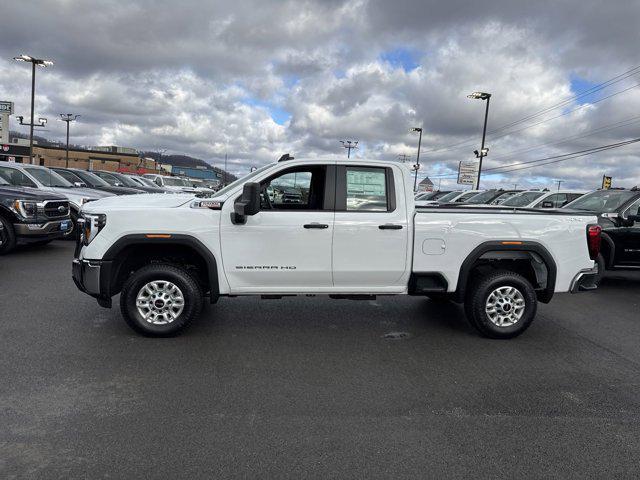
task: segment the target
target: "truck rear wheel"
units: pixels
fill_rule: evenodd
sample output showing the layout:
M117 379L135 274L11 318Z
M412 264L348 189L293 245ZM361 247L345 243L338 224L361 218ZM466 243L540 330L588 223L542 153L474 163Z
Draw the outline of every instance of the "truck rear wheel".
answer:
M200 313L203 301L203 296L201 288L194 278L186 271L173 265L157 264L152 264L135 271L123 286L120 299L121 312L128 325L137 332L146 336L163 337L176 335L189 325Z
M488 275L478 278L470 287L465 300L465 312L470 323L484 336L491 338L504 339L516 337L525 331L529 327L535 316L537 309L537 298L534 288L528 280L515 272L505 271L497 271Z

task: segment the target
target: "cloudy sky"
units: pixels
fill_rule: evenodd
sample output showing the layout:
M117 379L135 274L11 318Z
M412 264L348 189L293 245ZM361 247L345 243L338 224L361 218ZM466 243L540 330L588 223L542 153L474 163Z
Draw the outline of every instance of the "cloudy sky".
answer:
M56 61L54 67L38 70L36 115L50 119L44 137L63 140L65 123L55 120L62 111L83 115L72 127L73 143L88 145L116 145L193 155L220 166L227 152L235 174L272 161L286 151L297 157L334 157L347 155L338 140L359 140L358 158L395 159L402 153L416 158L417 136L408 129L418 125L424 128L421 174L442 182L442 188L454 186L458 161L472 159L480 141L485 104L465 97L476 89L492 93L487 142L490 149L483 186L551 187L560 178L567 188L597 187L604 173L614 176L614 186L640 185L640 143L576 158L557 156L640 137L640 66L639 43L640 1L542 0L430 1L426 0L224 1L211 0L147 1L8 0L3 3L0 36L0 100L14 100L17 114L28 116L31 70L11 57L23 53ZM555 156L554 162L526 162Z

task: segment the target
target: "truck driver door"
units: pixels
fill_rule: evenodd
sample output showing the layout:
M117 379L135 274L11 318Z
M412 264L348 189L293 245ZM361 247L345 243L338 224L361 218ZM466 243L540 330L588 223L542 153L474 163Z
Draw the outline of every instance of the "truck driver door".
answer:
M285 293L289 291L318 291L332 288L331 252L334 223L334 193L335 165L313 164L286 168L261 181L261 207L258 213L248 217L244 225L236 225L231 222L230 215L235 199L230 199L226 202L221 221L221 244L225 271L232 293Z

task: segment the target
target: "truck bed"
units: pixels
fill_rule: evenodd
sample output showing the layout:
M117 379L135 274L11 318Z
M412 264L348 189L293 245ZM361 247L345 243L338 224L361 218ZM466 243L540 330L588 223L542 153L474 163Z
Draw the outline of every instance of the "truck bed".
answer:
M456 290L460 268L460 259L470 257L474 250L493 245L498 249L516 249L523 245L549 254L556 266L555 292L568 292L577 269L593 268L594 263L589 257L586 235L587 225L598 223L594 215L558 210L545 211L523 208L485 207L470 207L462 205L442 205L429 207L417 207L414 219L414 250L412 270L417 273L440 272L447 281L447 291L452 292Z

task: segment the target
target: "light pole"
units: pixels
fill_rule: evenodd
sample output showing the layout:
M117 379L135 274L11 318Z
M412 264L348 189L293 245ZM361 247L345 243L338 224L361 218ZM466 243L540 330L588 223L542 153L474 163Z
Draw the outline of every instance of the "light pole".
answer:
M46 123L46 119L39 118L39 124L35 124L34 119L35 84L35 79L36 65L43 67L54 65L52 61L43 59L38 59L24 54L13 58L17 61L30 62L32 65L31 106L31 116L29 124L30 128L30 146L29 148L30 162L32 162L33 156L33 130L34 126L43 127ZM23 117L18 117L21 125L28 125L22 121Z
M418 191L417 190L417 179L418 171L420 167L420 155L421 143L422 133L423 129L420 127L415 127L410 129L410 132L419 132L419 141L418 145L417 158L415 167L414 186L414 192Z
M486 105L482 138L480 153L475 155L479 158L479 165L477 179L475 189L478 190L480 185L480 182L483 157L487 155L489 148L485 149L485 141L487 124L489 107L489 102L491 97L491 93L479 92L475 92L467 96L472 99L486 100Z
M358 147L358 141L346 140L341 140L340 142L345 149L347 149L348 153L348 158L350 158L350 153L352 149L357 149Z
M70 167L69 166L69 126L70 122L74 121L81 115L76 115L69 113L65 114L60 114L61 120L66 123L66 168Z

